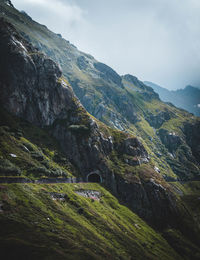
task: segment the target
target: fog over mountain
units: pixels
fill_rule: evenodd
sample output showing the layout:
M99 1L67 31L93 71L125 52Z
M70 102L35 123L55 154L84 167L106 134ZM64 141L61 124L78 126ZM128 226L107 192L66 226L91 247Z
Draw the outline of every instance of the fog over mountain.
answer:
M99 60L104 62L114 68L118 73L123 74L129 73L137 76L142 80L146 80L154 82L169 89L176 89L188 85L200 85L199 67L200 61L199 49L200 43L200 33L199 29L200 23L200 2L197 0L184 0L180 2L177 0L117 0L103 1L81 0L12 0L15 7L21 10L25 10L29 15L41 23L46 25L52 30L62 34L64 38L68 39L80 49L93 55Z

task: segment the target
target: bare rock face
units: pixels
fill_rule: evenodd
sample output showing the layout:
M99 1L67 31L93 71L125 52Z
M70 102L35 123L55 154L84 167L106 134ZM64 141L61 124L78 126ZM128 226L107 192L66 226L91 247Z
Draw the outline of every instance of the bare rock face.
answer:
M159 135L161 139L162 142L171 153L175 152L178 147L180 146L183 141L182 141L180 136L173 132L169 132L168 130L164 129L161 128L159 131Z
M106 80L113 82L118 85L121 85L122 87L122 80L121 78L115 71L105 64L98 62L96 63L94 63L94 67L100 72L100 77L101 77Z
M127 138L121 143L117 146L117 150L122 153L124 153L131 156L140 156L146 158L148 158L148 154L146 150L144 148L140 141L136 138Z
M159 113L155 115L151 113L148 114L148 116L146 116L146 119L151 126L157 129L161 127L163 123L171 119L172 117L173 119L173 114L168 111L163 111L159 112Z
M120 196L124 202L129 204L133 210L135 212L144 219L149 222L154 226L156 226L159 228L165 228L169 225L177 225L176 220L177 222L179 218L179 214L177 204L175 196L171 193L164 187L160 184L156 183L154 179L151 179L147 181L143 181L139 183L127 183L124 179L117 177L117 189Z
M9 0L4 0L5 4L10 5L8 6L14 7L11 1Z
M187 143L191 148L193 156L195 157L198 162L200 162L200 129L200 122L196 122L198 123L192 124L188 123L184 125L184 132L186 136L186 141Z
M0 86L0 100L4 107L12 113L33 123L40 126L49 125L53 123L56 118L61 118L65 117L65 113L72 107L76 108L75 103L71 101L74 96L70 87L62 84L60 78L62 74L60 68L50 59L49 59L44 55L40 53L17 34L15 30L12 26L1 19L0 22L0 32L1 36L0 49L0 54L1 58L0 65L0 75L1 79Z

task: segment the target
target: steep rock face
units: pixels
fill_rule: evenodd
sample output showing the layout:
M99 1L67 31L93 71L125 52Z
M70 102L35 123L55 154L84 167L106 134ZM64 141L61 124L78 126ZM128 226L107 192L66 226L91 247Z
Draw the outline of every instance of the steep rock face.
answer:
M196 122L195 124L191 124L187 123L184 125L184 132L186 136L186 141L191 148L193 156L195 157L198 162L200 162L200 137L199 133L200 127L200 122Z
M14 7L11 1L9 0L3 0L4 3L12 7Z
M101 73L100 75L103 79L113 82L118 85L121 85L122 87L122 80L120 76L111 68L105 64L98 62L96 63L94 63L94 67Z
M131 156L143 156L144 158L148 158L148 154L147 152L137 138L129 138L125 140L123 140L125 141L117 145L116 149L117 149L119 153L124 153Z
M155 114L149 113L145 118L151 126L157 129L161 127L163 123L169 120L174 117L173 113L170 112L166 110L165 111L161 111Z
M175 196L165 187L160 184L156 183L152 177L150 180L136 183L128 183L121 178L117 178L117 189L122 200L130 205L132 209L136 212L144 219L151 223L152 225L162 229L166 228L169 225L177 226L179 217L179 210L178 210ZM162 220L167 219L167 222Z
M1 54L0 71L1 80L0 87L0 96L1 104L8 110L18 116L26 119L31 122L40 126L49 125L53 123L56 118L64 117L67 110L78 107L72 102L73 94L71 88L59 80L62 73L58 66L52 61L39 52L26 42L18 35L13 27L7 24L4 20L0 20L1 36L2 40L0 43L0 56Z
M176 133L172 132L167 131L169 130L164 129L160 129L159 131L159 135L161 139L162 142L171 153L175 152L179 146L180 146L182 142L180 136L179 137Z

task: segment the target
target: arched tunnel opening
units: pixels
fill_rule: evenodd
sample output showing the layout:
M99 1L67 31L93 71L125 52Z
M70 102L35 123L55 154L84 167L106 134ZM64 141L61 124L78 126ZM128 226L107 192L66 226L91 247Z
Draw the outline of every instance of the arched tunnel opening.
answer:
M93 174L88 175L88 182L97 183L101 183L102 182L101 177L100 175L96 173L91 173Z

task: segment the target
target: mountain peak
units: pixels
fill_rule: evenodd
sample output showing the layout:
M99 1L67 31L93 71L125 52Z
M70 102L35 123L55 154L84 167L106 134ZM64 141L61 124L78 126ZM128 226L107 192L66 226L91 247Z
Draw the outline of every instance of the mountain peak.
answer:
M14 7L14 6L11 1L12 0L3 0L4 3L12 7Z

